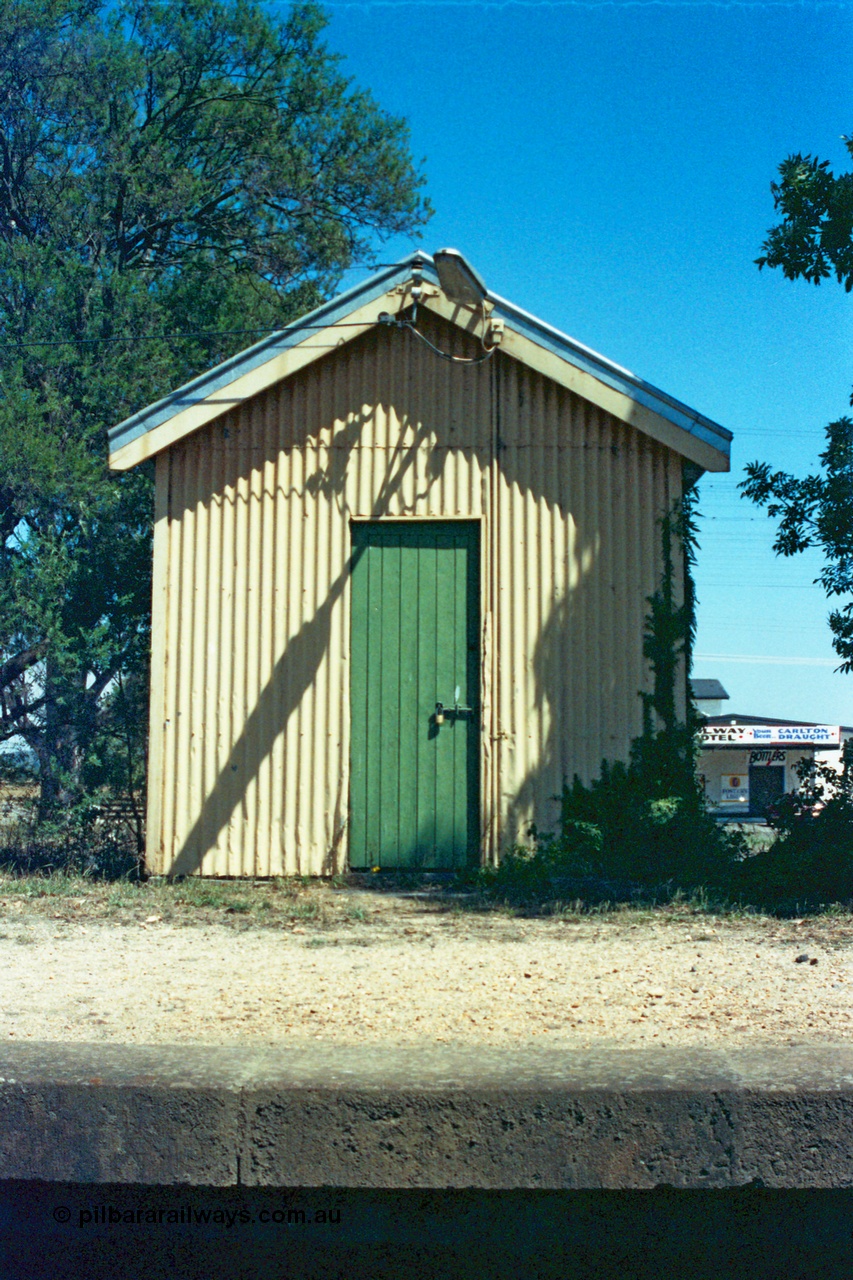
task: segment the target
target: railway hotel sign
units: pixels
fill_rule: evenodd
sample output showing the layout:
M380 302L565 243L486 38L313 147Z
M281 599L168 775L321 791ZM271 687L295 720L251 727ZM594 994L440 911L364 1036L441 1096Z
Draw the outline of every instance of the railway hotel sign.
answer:
M753 745L765 747L776 746L794 746L798 744L830 746L840 745L841 737L840 725L780 725L742 724L720 725L704 725L703 746Z

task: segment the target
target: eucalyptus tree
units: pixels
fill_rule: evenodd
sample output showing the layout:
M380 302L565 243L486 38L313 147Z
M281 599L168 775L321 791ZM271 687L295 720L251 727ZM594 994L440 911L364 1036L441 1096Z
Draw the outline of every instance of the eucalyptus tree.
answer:
M349 80L321 38L326 19L315 5L298 5L280 16L257 0L10 0L0 7L0 741L20 734L40 758L42 816L74 803L91 786L111 778L133 788L138 781L148 646L151 482L144 471L112 476L105 465L106 429L183 381L329 296L346 269L370 262L387 236L416 234L431 213L405 126Z

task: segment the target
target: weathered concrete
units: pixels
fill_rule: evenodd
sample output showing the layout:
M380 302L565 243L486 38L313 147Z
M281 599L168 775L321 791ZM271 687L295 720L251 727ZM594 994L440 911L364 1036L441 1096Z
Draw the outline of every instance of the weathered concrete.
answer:
M853 1047L826 1046L718 1051L593 1049L573 1052L528 1047L507 1051L442 1048L355 1048L316 1043L258 1049L41 1044L6 1046L0 1051L0 1179L41 1179L53 1182L407 1188L650 1188L666 1184L681 1188L725 1188L756 1182L779 1188L853 1187Z

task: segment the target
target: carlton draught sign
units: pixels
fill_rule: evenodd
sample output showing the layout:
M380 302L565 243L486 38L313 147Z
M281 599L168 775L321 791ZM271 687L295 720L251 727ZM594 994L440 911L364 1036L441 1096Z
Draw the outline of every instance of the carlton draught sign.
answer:
M754 746L797 745L834 746L841 745L841 726L817 725L808 726L796 725L733 725L706 725L703 730L703 746L743 745Z

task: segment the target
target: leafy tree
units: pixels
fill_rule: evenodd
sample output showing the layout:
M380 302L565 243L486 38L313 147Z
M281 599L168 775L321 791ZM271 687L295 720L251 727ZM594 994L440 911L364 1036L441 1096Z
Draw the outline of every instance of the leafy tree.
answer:
M373 260L373 245L396 233L415 234L431 212L409 152L406 126L351 84L320 39L325 19L314 4L301 4L278 18L258 0L10 0L0 7L0 741L20 734L40 758L42 818L48 818L100 784L138 785L139 766L115 769L116 743L138 744L149 627L151 480L144 470L113 476L105 468L106 429L183 381L315 305L335 288L344 269Z
M740 486L748 497L779 521L773 550L788 557L813 546L822 550L826 561L818 580L832 600L853 594L853 420L845 415L825 427L826 447L819 456L820 473L800 478L772 469L768 463L754 462L746 467L747 478ZM788 279L802 278L817 285L833 274L849 293L853 287L853 173L832 174L828 162L797 154L786 159L779 167L781 181L771 185L775 204L784 217L768 234L757 266L780 267ZM830 612L828 620L843 672L853 670L853 600L848 600ZM848 150L853 157L853 139L845 139Z
M799 278L818 284L834 273L847 292L853 291L853 172L834 176L828 163L808 155L795 154L789 157L779 166L780 182L771 184L775 205L783 214L782 222L770 230L761 255L756 261L758 266L781 267L785 276L792 280ZM853 158L853 139L844 138L847 149Z

